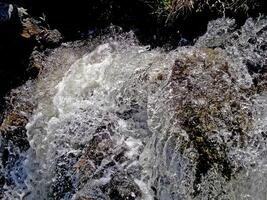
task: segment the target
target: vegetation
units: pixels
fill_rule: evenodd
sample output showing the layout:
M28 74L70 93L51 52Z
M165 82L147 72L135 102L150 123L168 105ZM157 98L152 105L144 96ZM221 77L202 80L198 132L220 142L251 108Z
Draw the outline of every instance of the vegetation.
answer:
M204 12L208 11L222 15L229 13L246 13L252 10L258 9L261 3L260 1L254 0L225 0L221 1L215 0L207 0L203 1L195 0L154 0L150 3L158 16L166 16L167 20L174 20L180 17L184 18L189 16L190 14Z

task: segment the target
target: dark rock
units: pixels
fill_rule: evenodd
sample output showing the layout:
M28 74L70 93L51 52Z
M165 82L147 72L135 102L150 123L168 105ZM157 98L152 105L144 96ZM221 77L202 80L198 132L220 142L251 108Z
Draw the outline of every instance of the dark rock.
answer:
M45 29L44 31L43 29L37 37L37 40L43 45L46 47L55 47L60 45L63 39L63 38L61 34L57 29L51 30L49 30Z
M72 175L73 175L71 170L69 170L71 167L77 160L72 154L67 154L69 155L64 155L57 159L57 163L61 163L56 166L56 167L54 180L50 188L49 194L48 196L53 199L55 200L66 199L70 199L73 194L75 189L73 185L73 179Z
M62 41L61 34L56 30L50 30L48 26L42 18L37 20L30 15L29 14L26 9L10 4L4 3L0 3L0 10L1 14L0 25L0 53L1 57L0 64L0 98L1 106L0 111L4 106L3 96L12 88L14 88L22 84L30 78L34 78L41 67L41 62L37 62L40 60L32 59L33 57L35 58L36 53L31 57L34 48L37 52L46 48L52 48L59 45Z
M131 177L126 174L120 173L119 173L112 177L112 178L106 190L109 197L113 200L131 200L140 199L141 195L141 192L138 186Z

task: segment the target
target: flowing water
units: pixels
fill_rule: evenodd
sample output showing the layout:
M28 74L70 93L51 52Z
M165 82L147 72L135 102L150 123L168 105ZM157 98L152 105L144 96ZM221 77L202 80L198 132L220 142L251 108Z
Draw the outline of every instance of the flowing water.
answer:
M29 83L24 88L30 87L31 97L27 100L36 102L36 107L26 127L30 148L19 156L13 167L10 169L13 183L4 186L3 199L23 199L27 200L66 199L80 200L93 199L142 199L146 200L211 199L254 199L263 200L267 199L267 93L264 89L265 83L266 51L263 46L266 42L266 19L249 20L240 30L234 30L234 20L222 19L210 23L207 33L198 40L194 46L182 47L169 51L162 49L152 49L148 46L142 46L129 34L112 37L105 37L98 45L88 44L88 48L83 56L78 56L68 47L75 44L66 44L53 52L46 62L46 68L36 81ZM78 46L75 51L85 51L84 45ZM247 43L254 37L253 44Z

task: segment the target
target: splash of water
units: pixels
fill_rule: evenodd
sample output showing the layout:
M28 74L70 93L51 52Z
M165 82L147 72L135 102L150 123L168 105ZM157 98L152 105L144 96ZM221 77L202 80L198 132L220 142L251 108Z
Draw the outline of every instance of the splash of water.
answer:
M266 34L263 30L266 25L265 19L254 22L250 19L243 28L242 34L235 38L236 32L231 29L233 22L227 19L221 19L211 23L208 32L192 47L181 47L169 52L138 45L132 38L111 39L91 50L79 59L66 57L65 59L76 60L71 66L59 65L48 70L37 80L35 97L38 105L27 127L27 132L30 148L18 163L25 176L12 188L5 192L5 199L71 199L75 200L92 199L165 199L265 199L267 180L266 150L267 110L266 91L258 89L265 81L261 77L264 65L264 51L253 51L263 45ZM244 54L249 55L254 62L260 63L260 72L251 72L246 65L247 58ZM244 42L253 36L259 37L255 44L244 47ZM223 29L226 36L216 37L223 32L213 30ZM247 29L253 24L254 30ZM258 80L256 87L254 80Z

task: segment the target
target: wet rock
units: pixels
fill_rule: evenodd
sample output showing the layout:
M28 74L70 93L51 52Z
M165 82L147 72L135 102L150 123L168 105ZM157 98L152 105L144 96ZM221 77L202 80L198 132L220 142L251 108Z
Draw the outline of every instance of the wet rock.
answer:
M30 15L26 9L11 4L1 3L0 6L1 10L0 37L0 52L1 56L0 67L0 82L1 86L0 91L0 97L1 107L4 107L4 101L3 96L12 88L18 87L18 86L26 81L30 78L34 78L38 73L38 71L41 67L40 59L36 59L37 52L34 52L32 56L33 48L36 51L40 51L60 45L62 38L60 34L57 30L50 30L45 21L40 18L35 19Z
M125 144L118 144L111 138L112 130L111 125L104 125L99 127L94 131L96 132L92 137L92 139L88 142L79 155L68 154L60 157L56 162L57 163L55 177L50 190L50 196L56 199L65 198L69 198L73 195L77 199L121 199L138 199L141 194L139 188L131 177L131 173L129 169L129 174L122 174L124 167L129 160L125 155L127 149Z
M259 127L259 118L263 120L257 109L262 109L263 101L258 99L265 98L265 90L260 90L262 84L266 84L265 67L266 63L266 52L259 49L266 39L265 31L259 31L264 29L267 20L263 17L256 20L249 19L239 31L232 29L234 22L227 19L220 19L210 23L210 27L215 29L210 30L196 42L195 47L179 48L179 54L169 74L169 78L164 87L158 94L161 98L151 105L151 128L154 133L155 139L151 141L150 147L152 152L156 152L154 158L148 158L153 163L147 168L151 167L152 186L155 190L155 196L160 199L186 199L207 197L212 199L219 190L223 200L229 198L227 194L230 190L227 185L231 185L239 177L242 181L243 173L247 173L247 165L255 159L249 156L246 158L247 164L243 162L245 156L241 152L254 147L253 142L259 144L259 140L265 141L264 137L258 135ZM248 59L256 63L253 69L247 66ZM211 186L215 188L207 192L203 189ZM158 161L157 157L163 157L165 161ZM187 193L182 192L184 187L188 188ZM261 77L259 82L255 81L255 77ZM187 166L185 172L178 171ZM165 125L159 127L158 122ZM253 41L249 38L258 38ZM257 148L257 153L262 151ZM158 189L157 185L162 185ZM177 182L181 184L172 184Z
M112 154L112 151L114 147L114 144L110 137L111 136L107 133L102 133L94 136L90 141L87 148L86 148L84 153L83 154L83 155L74 166L78 173L82 173L83 174L81 177L86 180L87 179L95 173L97 169L101 164L101 163L105 158L109 160L110 161L106 164L113 161L108 159Z
M117 169L116 163L116 159L117 155L123 154L126 149L122 147L121 149L116 146L109 133L105 132L105 128L93 137L87 145L88 146L83 154L74 166L75 171L79 176L79 182L80 188L85 183L91 179L98 179L105 175L106 171L110 168L115 172ZM101 170L98 169L101 168Z
M31 102L31 94L25 92L31 92L26 88L29 86L25 85L17 89L12 90L9 95L11 95L6 97L6 109L4 113L3 114L3 119L0 125L0 132L3 137L8 141L10 140L15 145L22 151L26 151L29 146L27 139L26 133L26 129L25 127L28 122L28 119L32 112L34 108L33 102Z
M26 39L31 39L36 40L37 44L41 45L42 49L55 47L60 45L63 39L61 34L58 30L54 29L55 30L50 30L44 19L40 18L37 20L29 15L26 9L22 8L19 8L18 11L20 19L22 26L21 36Z
M17 180L17 183L21 183L25 177L19 163L23 161L23 155L30 147L28 139L26 133L26 129L25 127L28 122L29 117L34 108L33 103L31 100L31 93L27 85L21 87L10 92L10 96L6 97L6 107L5 111L2 116L3 120L0 124L0 180L1 178L0 184L7 186L12 186ZM5 192L2 186L0 192L0 196Z
M48 193L49 198L56 199L54 200L66 199L70 199L75 192L75 189L73 181L73 177L74 173L70 170L75 163L76 163L78 158L74 155L70 153L71 154L61 156L61 157L57 159L56 163L58 163L56 167L54 178L50 187L49 194Z
M106 196L101 189L97 188L98 189L90 189L89 190L90 186L85 187L88 189L85 189L81 191L80 191L76 194L74 199L77 200L110 200L109 197Z
M254 80L256 91L259 81L264 81L263 75L266 71L267 61L266 59L267 55L267 51L263 47L265 46L267 38L266 28L267 26L267 18L263 16L256 19L249 18L244 25L240 30L235 30L235 20L227 19L223 18L215 21L210 21L207 32L204 36L200 37L196 44L197 47L203 46L211 48L219 48L225 49L228 56L237 61L237 56L235 55L240 55L239 60L243 60L240 64L246 67L249 74Z
M74 197L75 200L88 200L86 199L93 200L141 200L142 198L141 191L139 187L131 177L124 172L117 172L119 173L114 173L107 183L106 183L100 187L99 186L99 182L88 182L81 190L77 191Z
M19 8L19 11L20 21L22 25L22 30L20 34L23 38L28 39L29 39L37 35L41 32L41 28L38 25L38 21L37 21L30 17L26 10L22 8Z
M35 49L34 49L29 59L29 66L32 71L35 71L36 75L40 72L39 71L43 69L43 64L45 59L45 55L41 52Z
M140 199L141 197L141 192L138 186L131 177L127 176L127 174L121 173L119 173L112 177L106 189L105 189L108 195L111 200L133 200Z
M63 39L62 35L61 34L58 30L54 29L55 30L46 30L48 29L44 30L37 36L37 40L46 47L50 47L49 48L58 46L62 43Z
M233 142L238 135L239 141L234 141L241 145L244 141L247 133L250 127L251 115L251 110L242 110L242 105L249 102L242 100L243 96L241 92L235 85L235 81L225 81L219 77L224 77L229 80L233 79L233 75L230 75L227 59L221 58L216 51L206 49L207 55L202 54L205 59L203 75L193 71L195 67L201 65L201 56L190 57L185 60L177 60L172 72L171 79L174 91L178 89L177 93L181 94L180 89L176 88L183 84L187 92L186 96L176 99L178 104L177 111L177 118L180 122L181 128L185 130L189 138L189 143L185 142L181 150L185 152L187 147L192 145L198 153L196 171L195 190L197 190L197 184L201 181L201 177L206 174L209 169L216 166L226 179L230 179L232 175L232 167L227 155L227 145L214 138L218 137L220 129L223 127L227 128L233 140ZM224 93L224 96L218 95ZM191 76L195 78L188 78Z

